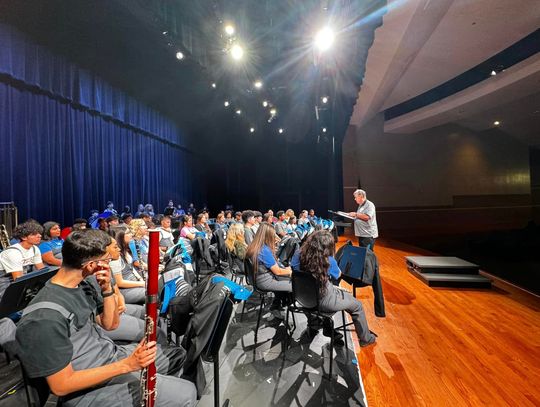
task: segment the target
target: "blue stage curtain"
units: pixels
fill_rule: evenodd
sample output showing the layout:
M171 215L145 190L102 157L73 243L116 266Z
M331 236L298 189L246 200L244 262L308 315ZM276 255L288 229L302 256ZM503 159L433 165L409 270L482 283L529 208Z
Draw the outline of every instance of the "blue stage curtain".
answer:
M192 178L193 154L183 147L182 136L173 122L87 73L87 79L83 80L83 71L29 43L22 43L20 34L8 36L18 41L5 43L6 26L0 26L0 72L7 73L2 69L11 64L12 72L0 77L0 201L14 201L19 209L21 220L31 216L39 221L56 220L68 225L77 217L87 217L90 209L102 210L107 200L113 200L120 211L123 204L133 206L139 203L153 203L160 211L168 199L189 201L193 198Z

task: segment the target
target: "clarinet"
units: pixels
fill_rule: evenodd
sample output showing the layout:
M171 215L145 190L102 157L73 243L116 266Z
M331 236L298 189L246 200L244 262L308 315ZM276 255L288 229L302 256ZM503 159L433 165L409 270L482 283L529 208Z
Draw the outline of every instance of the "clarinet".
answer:
M146 342L156 341L157 316L158 296L158 273L160 257L159 238L159 232L153 229L149 234L149 239L148 268L146 301L145 334ZM141 407L154 407L156 396L156 370L155 363L151 363L150 365L142 370L141 377Z

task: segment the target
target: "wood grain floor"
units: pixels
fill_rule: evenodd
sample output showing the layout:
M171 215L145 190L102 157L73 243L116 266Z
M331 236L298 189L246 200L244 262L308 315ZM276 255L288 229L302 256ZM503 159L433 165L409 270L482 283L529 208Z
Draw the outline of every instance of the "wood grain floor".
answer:
M503 284L488 290L429 288L406 270L404 256L432 254L416 248L395 242L378 239L375 251L379 260L387 313L386 319L374 316L371 287L358 290L358 297L364 305L370 328L379 335L376 345L357 351L369 406L540 406L540 302L538 298L528 295ZM340 245L346 239L340 237Z

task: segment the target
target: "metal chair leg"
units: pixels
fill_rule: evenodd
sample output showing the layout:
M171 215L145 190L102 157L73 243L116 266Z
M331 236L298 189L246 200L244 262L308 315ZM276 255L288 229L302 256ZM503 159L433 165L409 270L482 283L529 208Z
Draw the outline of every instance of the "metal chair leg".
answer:
M334 324L333 319L334 318L330 317L331 324L331 330L330 349L330 358L329 375L328 380L332 380L333 365L334 337Z
M256 328L255 335L255 344L257 343L258 329L259 329L260 321L262 313L263 305L264 301L264 297L262 294L261 299L261 303L260 303L258 315Z
M345 312L343 311L341 311L342 315L343 327L343 332L345 344L345 348L347 351L348 347L348 343L347 336L348 331L345 316Z

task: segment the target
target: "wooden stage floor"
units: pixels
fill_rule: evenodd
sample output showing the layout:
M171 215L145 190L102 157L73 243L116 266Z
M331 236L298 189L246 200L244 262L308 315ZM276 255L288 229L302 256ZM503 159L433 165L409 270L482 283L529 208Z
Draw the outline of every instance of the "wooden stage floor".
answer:
M371 288L358 289L358 296L364 305L370 328L379 335L376 345L358 351L358 358L369 406L540 406L540 299L499 281L493 289L452 289L430 288L407 271L404 256L434 254L404 244L378 239L375 251L379 260L386 306L386 318L377 318L374 314ZM341 236L340 244L347 240Z

